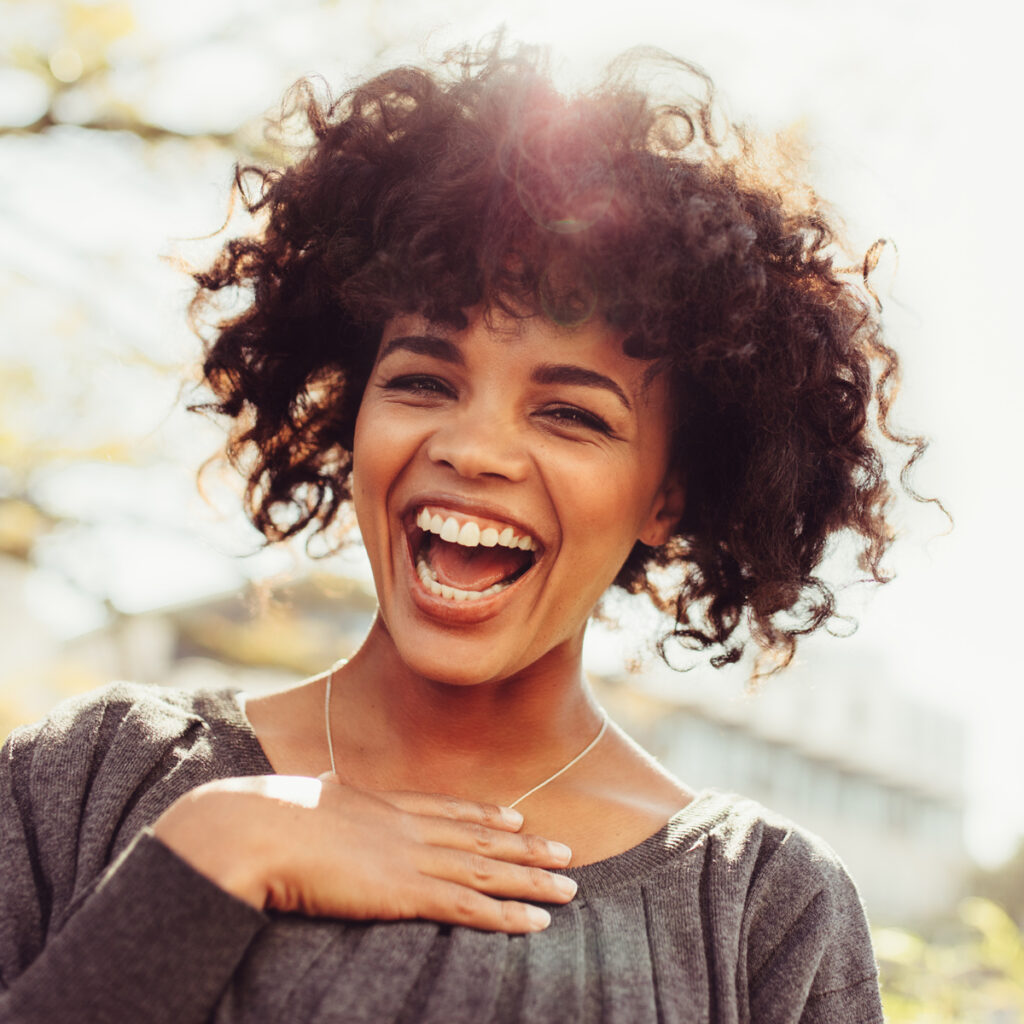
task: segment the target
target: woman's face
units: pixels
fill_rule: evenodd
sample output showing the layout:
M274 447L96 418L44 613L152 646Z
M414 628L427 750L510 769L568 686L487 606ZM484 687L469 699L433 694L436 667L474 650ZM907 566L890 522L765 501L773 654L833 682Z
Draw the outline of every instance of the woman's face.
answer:
M381 617L405 664L423 676L463 685L507 678L530 666L578 660L587 618L638 539L662 544L682 511L682 490L667 479L669 416L663 383L644 381L645 363L622 355L620 334L599 321L569 330L540 317L518 321L495 314L490 326L478 310L463 331L438 326L412 314L388 322L355 428L353 490L357 517L375 577Z

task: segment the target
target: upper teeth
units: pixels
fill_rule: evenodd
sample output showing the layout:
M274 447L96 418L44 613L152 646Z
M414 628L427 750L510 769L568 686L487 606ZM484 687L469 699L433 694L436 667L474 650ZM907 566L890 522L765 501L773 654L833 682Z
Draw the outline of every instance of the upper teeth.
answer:
M512 526L507 526L500 530L492 526L481 527L477 522L471 520L461 523L453 516L443 517L425 507L420 510L416 518L416 525L424 531L440 536L442 540L468 547L482 546L487 547L501 546L529 551L537 549L532 537L528 535L517 535Z

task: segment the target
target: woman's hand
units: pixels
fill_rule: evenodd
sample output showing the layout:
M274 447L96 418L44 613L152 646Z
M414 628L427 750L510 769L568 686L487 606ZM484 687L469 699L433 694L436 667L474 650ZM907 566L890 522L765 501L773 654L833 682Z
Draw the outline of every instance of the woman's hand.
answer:
M567 866L572 854L565 845L518 833L523 818L515 811L438 795L394 792L374 793L354 789L327 775L320 778L269 776L220 780L203 785L175 802L155 823L155 835L214 882L256 907L357 920L386 920L418 918L511 933L539 931L551 921L546 911L519 900L565 904L576 894L573 881L543 869Z

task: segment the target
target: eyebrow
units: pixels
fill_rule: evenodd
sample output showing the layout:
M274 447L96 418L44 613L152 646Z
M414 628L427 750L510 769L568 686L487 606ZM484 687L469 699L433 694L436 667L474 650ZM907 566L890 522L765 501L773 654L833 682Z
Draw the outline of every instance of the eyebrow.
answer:
M580 386L604 389L615 395L628 411L632 411L631 403L622 389L615 381L605 375L591 369L571 364L543 364L535 368L531 376L535 382L543 384L560 384L570 386Z
M383 360L395 351L404 350L416 354L429 356L453 364L464 366L465 360L459 347L451 341L436 336L426 335L412 335L393 338L385 345L379 356L379 362Z
M611 378L594 370L572 364L543 364L534 368L530 379L540 384L590 387L606 390L615 395L628 411L632 412L632 405L622 388ZM455 343L440 337L429 335L410 335L393 338L386 343L379 357L382 361L395 351L402 350L434 358L459 366L465 366L465 360L461 350Z

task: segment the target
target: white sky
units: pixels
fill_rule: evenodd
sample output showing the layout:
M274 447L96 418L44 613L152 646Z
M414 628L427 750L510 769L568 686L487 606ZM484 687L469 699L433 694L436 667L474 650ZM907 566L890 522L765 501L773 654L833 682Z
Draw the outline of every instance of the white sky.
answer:
M869 599L849 651L883 649L895 675L911 690L963 716L970 726L970 846L976 855L992 861L1024 830L1024 802L1016 792L1024 767L1018 736L1024 711L1012 624L1021 565L1017 536L1023 490L1015 433L1024 361L1016 321L1017 261L1022 225L1016 123L1018 38L993 0L961 5L873 0L852 5L806 0L739 0L568 4L522 0L511 8L480 0L431 4L427 13L404 0L326 4L139 0L134 6L139 29L126 44L116 82L155 119L179 128L226 129L273 104L297 75L317 71L334 83L400 57L479 37L503 21L511 37L551 43L568 57L567 74L634 43L654 43L706 66L735 114L768 129L800 122L815 148L813 168L819 188L846 214L854 240L864 246L883 234L897 241L900 263L886 301L891 337L906 360L902 423L934 438L918 483L946 500L958 523L952 536L938 539L939 517L910 510L898 581ZM40 355L46 395L21 409L36 430L61 435L86 407L98 436L111 431L132 436L139 447L174 456L144 482L114 465L51 480L56 497L105 521L98 544L84 552L75 535L54 538L50 557L91 581L100 578L126 609L161 603L236 584L243 570L210 550L239 551L250 542L228 525L207 525L197 545L196 524L210 519L192 495L191 470L216 442L172 407L175 388L158 375L142 386L137 352L171 365L187 358L192 341L181 326L183 279L157 258L177 238L205 234L221 221L230 165L217 150L197 162L171 144L143 157L135 140L65 134L0 140L0 291L4 321L0 351ZM84 622L81 605L44 587L41 599L71 622ZM13 29L38 36L49 31L38 7ZM14 104L14 80L0 71L0 112ZM6 4L0 17L35 6Z

